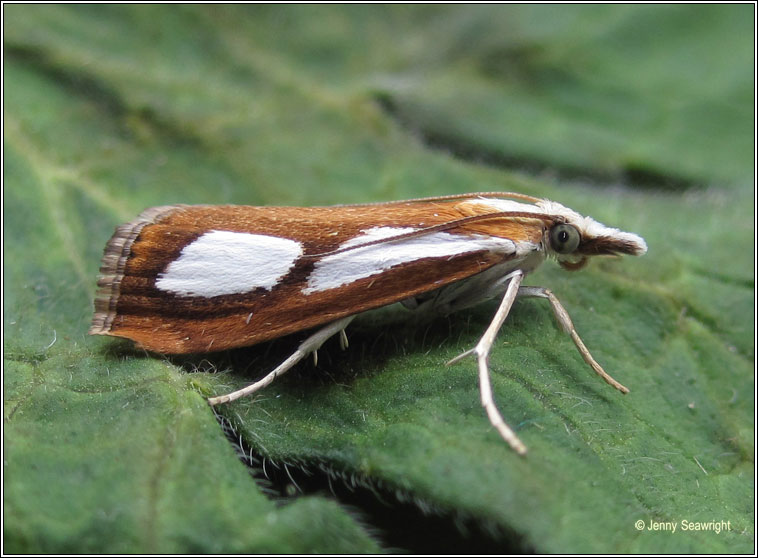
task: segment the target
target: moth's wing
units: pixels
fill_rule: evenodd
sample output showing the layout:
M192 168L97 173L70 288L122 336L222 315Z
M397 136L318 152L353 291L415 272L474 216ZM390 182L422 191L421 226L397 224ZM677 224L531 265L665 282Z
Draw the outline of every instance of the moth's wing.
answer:
M226 206L172 206L148 209L134 221L119 227L106 247L90 333L129 337L145 349L169 354L213 351L250 345L309 328L431 291L482 272L499 263L524 257L507 234L496 238L464 227L391 242L394 231L401 235L404 228L428 227L461 218L456 201L436 203L432 212L421 212L413 205L313 208ZM378 243L327 255L373 234L386 237ZM542 229L530 232L537 243ZM316 258L307 255L328 254Z
M505 199L509 198L521 201L526 201L533 204L544 200L528 195L512 192L474 192L469 193L417 198L399 201L391 201L373 202L358 204L348 204L332 207L364 207L395 206L404 205L412 203L426 203L443 202L457 200L464 200L488 198L492 198Z

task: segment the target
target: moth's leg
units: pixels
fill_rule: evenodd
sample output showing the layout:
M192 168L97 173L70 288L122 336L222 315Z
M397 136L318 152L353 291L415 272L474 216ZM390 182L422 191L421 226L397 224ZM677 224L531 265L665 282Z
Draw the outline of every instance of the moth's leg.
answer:
M579 336L568 313L559 301L549 289L541 287L519 287L518 296L527 296L545 298L549 301L552 309L557 320L564 332L568 333L574 342L585 362L600 376L610 385L625 394L630 390L618 382L608 374L604 370L600 365L592 356Z
M269 385L277 377L283 374L310 353L315 353L325 341L335 334L342 332L352 320L356 316L350 316L329 324L317 331L300 344L293 354L283 362L275 369L262 379L239 390L224 395L208 398L209 405L216 405L229 402L253 393Z
M507 443L518 453L522 455L526 453L527 448L514 432L505 422L497 408L494 401L488 367L488 358L495 339L507 316L518 293L524 274L520 270L513 273L500 305L492 321L476 346L472 349L451 360L448 364L452 364L471 354L476 354L478 365L481 402L491 423Z

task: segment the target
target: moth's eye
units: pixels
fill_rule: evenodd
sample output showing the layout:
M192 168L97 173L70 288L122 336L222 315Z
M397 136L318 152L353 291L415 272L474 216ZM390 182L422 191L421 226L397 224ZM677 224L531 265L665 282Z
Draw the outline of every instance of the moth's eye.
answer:
M561 224L551 228L550 233L550 241L552 249L561 254L566 254L574 252L577 248L580 242L581 237L579 232L573 225Z

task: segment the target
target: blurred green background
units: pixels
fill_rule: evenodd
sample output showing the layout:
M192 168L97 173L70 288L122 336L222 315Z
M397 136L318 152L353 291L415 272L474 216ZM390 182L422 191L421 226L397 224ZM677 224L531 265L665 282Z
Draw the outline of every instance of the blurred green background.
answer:
M11 553L415 552L748 553L754 551L754 5L209 6L141 5L3 5L4 14L4 551ZM531 450L525 459L514 454L495 434L480 407L474 362L445 368L443 362L475 344L488 323L497 301L442 319L389 309L361 317L351 326L349 351L327 342L316 367L306 362L256 397L211 411L203 398L249 382L294 348L300 336L225 354L168 360L134 350L127 342L86 336L101 252L114 227L150 206L180 202L297 205L352 203L491 190L516 191L551 199L646 239L651 251L645 257L598 261L573 275L548 262L527 281L549 287L561 298L594 356L632 392L623 397L594 377L541 300L519 301L500 335L491 362L495 395L504 416ZM676 522L677 532L650 530L651 522ZM681 521L702 522L707 530L684 530Z

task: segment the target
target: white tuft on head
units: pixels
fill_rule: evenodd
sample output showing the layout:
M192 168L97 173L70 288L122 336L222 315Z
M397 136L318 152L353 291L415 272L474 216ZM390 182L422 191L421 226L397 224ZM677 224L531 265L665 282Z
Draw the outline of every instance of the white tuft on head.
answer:
M585 241L598 238L606 238L610 241L617 241L621 244L628 245L631 253L634 255L644 255L647 251L647 245L643 238L633 233L624 232L616 228L609 227L587 216L583 216L559 203L548 200L542 200L535 205L542 208L545 213L553 215L559 215L565 218L566 222L576 227L579 231Z
M523 203L510 200L491 198L477 198L469 201L473 203L490 206L497 211L507 211L531 213L542 213L553 216L561 217L565 222L574 226L578 229L584 242L590 241L594 239L605 239L604 244L611 250L614 244L620 248L615 252L637 255L644 255L647 251L647 246L644 240L636 234L624 232L615 228L608 227L589 217L583 216L557 202L542 199L534 204Z

